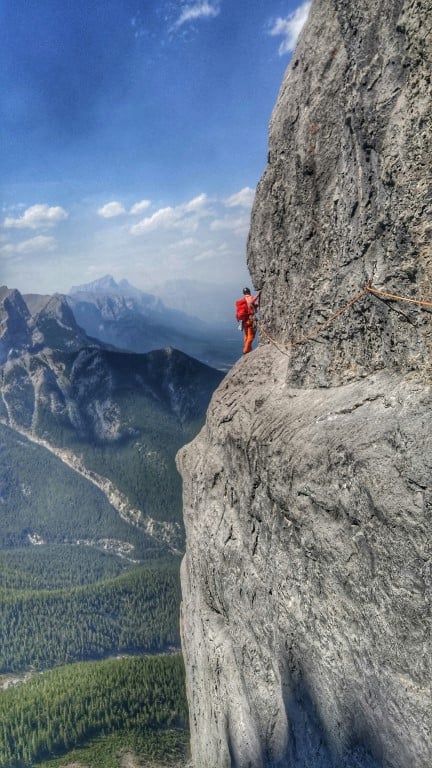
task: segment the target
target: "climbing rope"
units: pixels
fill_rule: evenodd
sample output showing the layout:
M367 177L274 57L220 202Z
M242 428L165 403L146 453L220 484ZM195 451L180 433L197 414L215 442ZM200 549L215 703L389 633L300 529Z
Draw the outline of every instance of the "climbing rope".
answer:
M385 297L391 299L406 302L412 303L420 306L424 306L432 308L432 302L423 300L418 300L410 298L400 296L382 291L374 288L370 285L367 285L366 291L376 295Z
M336 320L340 316L369 293L376 296L415 304L419 306L432 308L432 302L423 300L413 299L381 291L373 287L370 281L362 291L325 321L319 325L311 332L293 341L286 344L281 344L270 336L259 321L258 325L260 333L281 352L286 355L285 350L294 348L315 337L326 327Z

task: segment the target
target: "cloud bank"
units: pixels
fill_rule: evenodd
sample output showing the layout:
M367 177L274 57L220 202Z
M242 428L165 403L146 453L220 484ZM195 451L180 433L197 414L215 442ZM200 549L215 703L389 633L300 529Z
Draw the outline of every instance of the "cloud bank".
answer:
M0 254L3 258L3 281L26 291L66 291L70 285L85 281L109 272L117 279L127 278L130 282L143 290L148 290L167 279L183 279L192 275L194 279L217 284L228 282L243 284L247 277L245 253L254 188L245 187L224 196L210 196L204 192L186 200L167 201L158 207L149 200L140 198L133 204L117 199L108 202L99 207L86 201L73 208L68 226L60 229L56 239L42 228L62 220L67 214L63 209L33 206L12 221L19 228L2 230L0 234ZM26 227L40 225L42 229L29 239L20 237L24 223ZM52 268L52 252L60 254L61 274Z

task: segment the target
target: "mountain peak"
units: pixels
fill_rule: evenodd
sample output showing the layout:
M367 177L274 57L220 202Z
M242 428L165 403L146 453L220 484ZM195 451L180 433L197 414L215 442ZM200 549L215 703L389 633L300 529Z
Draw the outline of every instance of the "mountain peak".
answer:
M34 353L44 348L67 350L75 350L85 346L94 346L94 340L88 338L84 331L77 323L65 296L61 294L48 295L30 294L23 295L16 289L11 289L3 285L0 289L0 365L10 356L19 356L25 352Z
M106 275L86 284L77 285L70 288L68 295L73 295L79 293L97 293L101 294L110 293L116 293L121 292L120 286L111 275ZM123 283L128 281L122 281Z
M31 340L31 315L20 293L17 289L10 289L6 286L0 286L0 321L1 325L0 334L0 363L4 361L11 352L16 349L27 348Z

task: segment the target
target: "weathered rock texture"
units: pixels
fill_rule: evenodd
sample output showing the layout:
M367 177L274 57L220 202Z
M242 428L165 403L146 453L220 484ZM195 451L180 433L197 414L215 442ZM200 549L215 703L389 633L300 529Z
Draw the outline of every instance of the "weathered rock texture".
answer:
M194 768L429 768L432 764L431 717L431 553L432 467L431 316L414 305L386 301L367 295L312 340L283 354L262 336L260 348L237 364L214 395L203 432L177 458L183 477L187 551L182 570L183 592L182 628L190 713ZM358 0L316 0L287 74L271 123L269 163L256 195L249 246L249 264L255 285L262 288L262 325L281 347L311 330L362 290L371 277L376 287L409 297L431 299L432 256L431 245L431 3L424 0Z
M249 266L257 287L264 287L262 323L271 336L288 341L303 336L360 292L372 277L375 287L410 297L432 298L432 172L432 0L358 0L315 0L309 22L288 69L271 122L269 164L257 192L249 244ZM426 317L407 305L389 307L376 299L365 298L340 322L334 324L318 341L301 347L291 356L290 381L323 386L381 368L400 371L425 370L425 356L431 357L431 330Z

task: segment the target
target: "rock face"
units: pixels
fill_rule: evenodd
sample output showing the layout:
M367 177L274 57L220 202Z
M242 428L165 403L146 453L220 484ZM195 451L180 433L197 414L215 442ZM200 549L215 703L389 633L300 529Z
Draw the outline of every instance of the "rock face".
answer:
M287 72L271 122L268 166L257 192L249 244L249 266L257 287L264 287L262 321L270 336L287 341L300 338L359 293L371 278L376 287L409 297L431 299L432 241L432 121L431 80L432 64L431 23L432 5L430 0L391 0L351 3L340 0L315 0L306 29ZM299 347L290 363L290 382L323 387L381 368L398 371L425 370L425 359L431 352L428 319L409 305L387 305L368 296L338 323L333 324L317 342Z
M309 333L362 291L371 278L375 288L410 298L431 300L432 257L430 220L432 192L431 103L431 2L392 0L352 4L345 0L316 0L288 71L272 118L268 166L257 192L249 242L249 265L255 286L262 289L262 337L259 349L239 362L215 392L202 433L177 456L183 479L187 549L182 568L183 599L182 630L190 712L192 755L195 768L429 768L432 763L431 716L431 481L432 455L430 309L367 294L311 340L290 349L289 343Z
M45 347L51 347L70 351L77 350L90 343L82 328L77 325L72 312L63 296L59 295L50 296L30 295L23 297L18 290L0 286L0 366L9 358L19 357L23 353L37 353Z

